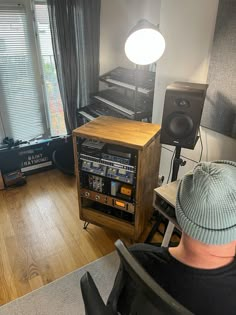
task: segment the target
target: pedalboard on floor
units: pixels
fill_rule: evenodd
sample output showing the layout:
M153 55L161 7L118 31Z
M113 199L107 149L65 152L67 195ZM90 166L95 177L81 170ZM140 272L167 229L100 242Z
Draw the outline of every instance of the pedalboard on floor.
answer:
M80 182L82 202L89 201L96 204L104 205L111 215L118 216L123 218L123 212L126 213L133 214L130 216L126 216L130 221L134 220L135 208L136 183L137 161L137 151L133 149L121 147L120 146L88 139L82 139L78 144L79 160Z

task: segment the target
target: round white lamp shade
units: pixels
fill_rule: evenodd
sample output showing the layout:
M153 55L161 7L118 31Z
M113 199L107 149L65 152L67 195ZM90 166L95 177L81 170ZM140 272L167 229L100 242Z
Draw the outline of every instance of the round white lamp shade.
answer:
M136 64L141 65L147 65L156 62L162 55L165 49L165 42L164 38L160 32L156 28L150 27L146 27L136 30L130 34L126 41L125 46L125 53L129 60Z

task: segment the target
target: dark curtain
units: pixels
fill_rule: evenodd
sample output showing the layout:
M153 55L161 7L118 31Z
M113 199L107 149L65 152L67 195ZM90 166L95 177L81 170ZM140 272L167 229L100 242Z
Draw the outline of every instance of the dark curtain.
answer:
M47 0L51 30L54 54L59 85L63 106L67 131L69 133L77 127L76 110L90 103L90 95L98 90L99 70L99 49L100 27L100 10L101 0Z

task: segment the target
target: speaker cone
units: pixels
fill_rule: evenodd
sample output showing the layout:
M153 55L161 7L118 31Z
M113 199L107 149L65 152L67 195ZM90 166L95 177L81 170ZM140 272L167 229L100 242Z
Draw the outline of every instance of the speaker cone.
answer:
M189 116L184 113L179 112L175 112L170 115L166 118L166 123L164 124L166 132L171 136L180 139L188 137L191 133L193 129L194 125L192 120Z

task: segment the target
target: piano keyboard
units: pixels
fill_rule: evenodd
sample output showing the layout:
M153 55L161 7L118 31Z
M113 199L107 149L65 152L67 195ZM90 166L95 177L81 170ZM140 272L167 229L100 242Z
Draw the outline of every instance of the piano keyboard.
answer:
M106 78L106 81L120 86L127 88L131 90L135 90L136 87L133 85L126 83L116 80L108 78ZM150 90L144 88L138 87L138 92L145 94L149 94Z
M113 108L115 108L120 111L128 115L132 116L134 115L134 111L132 111L121 106L116 104L116 103L110 101L102 97L98 96L94 96L94 98L96 98L98 100L103 101L101 102L108 104L106 105L110 105Z
M87 120L91 121L95 119L96 118L87 113L83 111L79 111L79 114L86 118Z

